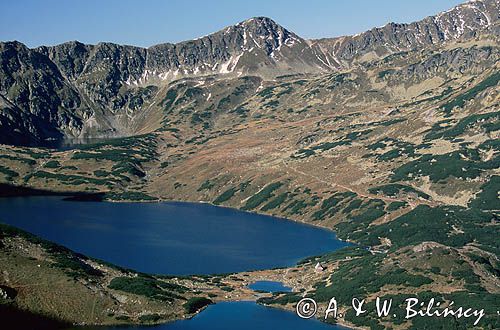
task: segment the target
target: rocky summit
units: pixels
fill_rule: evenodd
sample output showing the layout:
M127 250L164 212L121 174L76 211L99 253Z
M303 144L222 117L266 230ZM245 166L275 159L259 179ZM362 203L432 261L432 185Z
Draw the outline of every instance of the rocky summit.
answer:
M375 296L392 298L400 302L412 294L423 301L433 296L440 302L454 301L456 306L485 307L485 315L478 328L499 328L497 312L500 308L499 141L500 91L499 0L469 1L442 13L410 24L391 23L356 35L314 40L304 39L266 17L253 18L199 39L144 48L106 43L87 45L77 42L31 49L18 42L0 42L0 178L3 195L79 192L79 198L95 198L118 201L151 201L178 200L203 202L282 217L334 230L339 238L357 245L305 260L294 268L270 270L265 274L292 286L294 291L263 298L259 303L276 304L290 310L304 296L313 297L318 303L327 304L331 296L347 302L354 296L367 297L371 305ZM378 329L390 326L400 329L451 328L458 326L450 318L438 324L426 319L358 318L348 306L341 306L346 313L342 323L355 327ZM326 271L310 273L319 262ZM66 143L75 144L61 148L45 148ZM3 245L16 247L14 238Z

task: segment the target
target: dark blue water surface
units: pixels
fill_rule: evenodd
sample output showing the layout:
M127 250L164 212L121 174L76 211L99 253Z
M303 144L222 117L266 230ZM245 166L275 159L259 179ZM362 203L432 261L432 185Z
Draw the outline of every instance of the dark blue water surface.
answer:
M54 196L37 196L33 197L0 198L0 221L15 226L84 254L143 272L163 274L208 274L272 268L292 265L302 258L335 250L347 244L336 239L333 232L281 219L203 204L174 202L146 203L70 202Z
M284 285L280 282L274 281L257 281L248 285L248 287L253 290L259 291L274 292L290 292L291 288Z
M78 252L143 272L169 274L202 274L232 272L292 265L302 258L334 250L347 244L336 239L332 232L286 220L203 204L174 202L156 203L63 202L62 197L36 197L0 198L0 222L7 223L68 247ZM259 329L342 329L327 325L316 320L303 320L293 313L261 306L251 302L226 302L212 305L194 318L152 327L141 326L124 328L102 327L98 329L157 330L226 329L252 330ZM260 281L250 285L251 289L269 291L289 291L280 282Z
M140 326L127 328L113 327L105 327L106 330L167 330L213 330L262 330L269 329L276 330L280 329L293 330L326 330L347 329L339 326L331 326L314 319L305 320L300 318L292 312L266 307L250 302L223 302L215 305L210 305L201 313L189 320L184 320L152 327L142 327Z

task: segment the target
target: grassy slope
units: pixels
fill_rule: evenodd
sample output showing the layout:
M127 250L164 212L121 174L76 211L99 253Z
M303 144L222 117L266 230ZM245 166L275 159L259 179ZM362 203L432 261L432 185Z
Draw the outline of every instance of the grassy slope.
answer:
M183 278L169 277L157 277L128 270L101 261L88 258L61 246L42 239L11 226L0 224L0 258L2 265L2 273L0 277L0 288L9 295L6 299L0 298L0 314L3 319L12 319L20 325L24 323L42 325L52 328L62 327L72 323L81 324L101 324L156 323L187 317L195 312L204 305L192 303L206 297L195 292L188 287L206 286L214 298L227 293L214 285L206 285L207 278L187 277Z

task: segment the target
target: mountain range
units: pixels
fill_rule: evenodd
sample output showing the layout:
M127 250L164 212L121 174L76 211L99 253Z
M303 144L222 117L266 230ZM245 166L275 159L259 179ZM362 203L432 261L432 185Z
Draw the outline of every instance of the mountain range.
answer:
M162 97L160 90L183 78L224 79L245 76L255 76L268 81L283 75L315 75L349 70L371 61L402 52L439 47L451 42L470 40L485 34L498 35L500 6L498 0L480 0L467 2L448 11L410 24L391 23L353 36L307 40L288 30L267 17L255 17L202 38L173 44L165 43L146 48L105 43L88 45L75 41L53 46L44 46L31 49L17 41L0 43L0 128L4 134L0 138L1 143L36 146L68 139L126 136L151 131L160 127L157 120L159 115L153 115Z

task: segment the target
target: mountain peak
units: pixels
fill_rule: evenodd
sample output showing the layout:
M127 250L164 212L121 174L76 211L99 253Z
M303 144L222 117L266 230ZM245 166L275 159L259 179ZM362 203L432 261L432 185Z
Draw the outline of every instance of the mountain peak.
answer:
M243 30L254 33L260 36L265 36L274 34L276 35L280 34L289 37L293 36L295 38L299 38L296 34L288 30L279 24L269 17L260 16L258 17L253 17L237 24L231 27L237 30L243 29Z
M288 30L279 24L269 17L260 16L258 17L253 17L232 26L227 29L233 29L240 32L242 28L245 31L253 33L259 36L278 35L283 35L297 37L294 33Z
M241 22L240 24L243 23L249 23L253 22L260 23L272 23L276 24L276 22L272 19L268 17L264 16L256 16L249 18Z
M271 18L263 16L259 16L257 17L253 17L241 22L235 25L252 26L256 26L254 25L261 26L270 26L279 28L283 28Z

